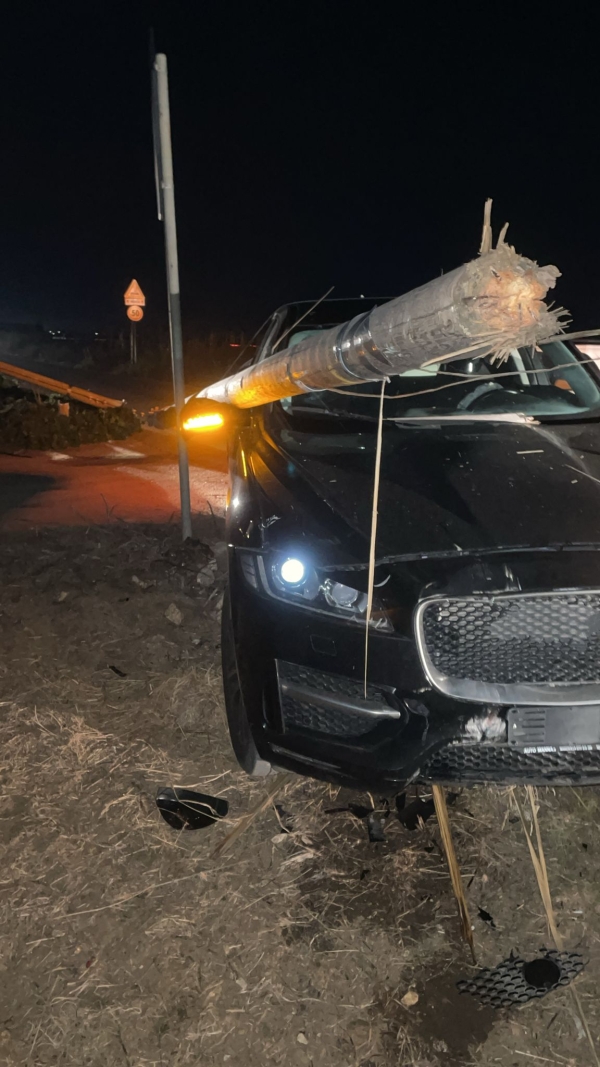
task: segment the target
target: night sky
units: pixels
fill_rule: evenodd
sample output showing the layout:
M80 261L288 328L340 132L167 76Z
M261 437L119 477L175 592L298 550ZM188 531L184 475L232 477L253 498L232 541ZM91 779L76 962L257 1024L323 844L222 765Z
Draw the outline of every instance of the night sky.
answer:
M515 6L512 18L504 6L408 4L351 4L187 2L163 4L107 3L14 5L3 15L0 232L0 322L40 321L50 328L106 329L124 321L121 293L134 275L147 293L150 327L166 317L162 226L156 217L149 99L148 27L154 27L157 50L168 53L183 312L186 332L213 326L251 329L282 301L317 297L334 284L334 295L398 295L477 254L484 198L493 196L495 229L509 219L509 236L521 253L558 265L564 276L556 291L557 301L571 310L577 326L600 326L600 201L598 155L599 70L597 21L592 4L572 19L568 9Z

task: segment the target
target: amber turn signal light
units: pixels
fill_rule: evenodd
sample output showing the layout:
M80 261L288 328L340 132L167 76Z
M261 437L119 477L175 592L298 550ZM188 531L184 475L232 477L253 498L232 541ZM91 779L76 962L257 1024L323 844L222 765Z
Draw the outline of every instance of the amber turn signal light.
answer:
M187 419L183 424L184 431L207 431L216 430L222 428L225 422L223 415L218 412L211 412L205 414L194 416Z

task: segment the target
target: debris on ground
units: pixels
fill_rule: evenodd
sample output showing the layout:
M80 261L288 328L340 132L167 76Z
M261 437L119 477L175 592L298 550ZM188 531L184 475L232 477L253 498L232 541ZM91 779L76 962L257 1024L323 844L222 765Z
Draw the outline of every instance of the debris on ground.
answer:
M419 1000L419 994L414 990L409 990L401 999L400 1003L406 1008L410 1008L417 1004Z
M477 978L461 944L453 895L434 818L409 833L396 817L385 819L386 845L373 845L349 805L384 814L382 799L293 775L252 780L237 767L228 738L220 678L218 624L195 577L211 556L206 544L181 545L179 528L113 525L2 535L0 629L0 834L3 868L0 902L0 1062L48 1067L117 1067L149 1063L194 1067L305 1067L429 1065L433 1067L511 1067L518 1062L590 1067L591 1055L573 1011L570 991L578 989L592 1033L600 1029L600 908L597 833L600 797L596 789L537 790L562 937L587 963L572 983L507 1011L458 992L457 981ZM455 844L473 916L482 902L499 928L476 920L476 948L482 967L491 970L514 947L523 963L539 958L547 933L520 823L506 790L473 788L458 795L450 813ZM165 782L228 801L231 814L208 832L175 832L160 815L155 798ZM185 625L175 626L164 617L172 602L185 614ZM411 990L419 1001L408 1010L400 1001ZM238 835L219 854L216 849L235 827Z
M217 575L217 563L216 559L212 559L209 563L202 567L200 571L197 573L196 580L197 584L205 588L211 588L215 583Z
M154 584L154 582L148 581L144 581L139 578L135 575L133 575L131 581L141 590L145 590L152 587Z
M551 991L561 986L567 985L584 969L584 960L578 952L560 952L556 950L543 951L543 955L527 962L517 955L512 955L494 968L483 968L474 978L458 981L457 987L461 993L469 993L485 1003L498 1007L505 1007L515 1004L523 1004L533 999L544 997Z
M175 626L180 626L183 621L183 614L176 604L171 603L165 612L165 618Z
M227 816L229 809L229 804L224 798L216 797L180 787L174 789L170 787L163 787L159 792L156 798L156 804L164 820L173 828L179 831L184 830L193 830L213 825L217 820Z
M489 925L493 929L497 929L495 922L491 914L481 907L478 907L478 916L481 920Z
M406 793L401 793L396 798L396 803L398 814L398 818L407 830L414 831L420 826L421 820L424 824L434 813L435 809L434 803L432 798L425 800L418 796L408 804L405 803L406 799Z

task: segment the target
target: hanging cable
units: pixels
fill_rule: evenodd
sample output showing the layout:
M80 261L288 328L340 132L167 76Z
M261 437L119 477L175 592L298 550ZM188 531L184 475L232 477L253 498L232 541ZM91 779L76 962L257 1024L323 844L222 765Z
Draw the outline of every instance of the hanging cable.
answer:
M328 297L335 287L332 285L326 292L285 331L277 339L273 345L271 355L275 352L281 341L287 336Z
M367 697L368 656L369 636L369 630L372 610L376 553L377 526L382 446L383 434L383 415L385 392L387 379L383 379L381 385L380 402L375 461L369 557L368 586L365 632L364 681L364 696Z
M571 369L588 363L595 364L600 368L600 360L593 358L568 362L545 368L540 368L533 371L521 371L495 372L483 374L464 374L460 372L442 371L437 373L456 376L459 380L442 385L408 393L387 395L386 399L390 400L407 399L441 391L460 385L465 385L465 379L475 382L491 382L501 377L519 377L524 373L548 373L564 369ZM368 399L380 399L380 394L351 391L346 388L330 388L322 392L332 392L344 396L349 396Z

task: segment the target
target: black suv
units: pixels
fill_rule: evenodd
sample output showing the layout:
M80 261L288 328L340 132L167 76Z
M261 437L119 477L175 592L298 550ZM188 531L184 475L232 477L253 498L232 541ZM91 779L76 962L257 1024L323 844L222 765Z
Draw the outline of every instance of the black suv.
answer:
M374 606L369 627L367 683L365 673L367 585L379 384L304 395L243 412L230 408L230 501L228 506L229 584L224 603L222 645L225 698L232 743L239 762L249 774L265 774L275 765L338 783L381 791L418 781L591 783L600 780L600 378L595 366L565 342L553 342L537 350L515 349L499 367L487 358L418 369L393 378L388 385L383 436ZM359 299L287 305L273 314L255 354L257 362L313 333L350 319L385 301Z

